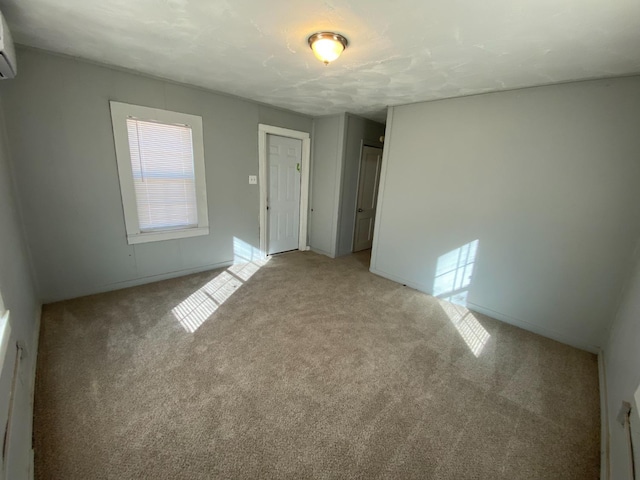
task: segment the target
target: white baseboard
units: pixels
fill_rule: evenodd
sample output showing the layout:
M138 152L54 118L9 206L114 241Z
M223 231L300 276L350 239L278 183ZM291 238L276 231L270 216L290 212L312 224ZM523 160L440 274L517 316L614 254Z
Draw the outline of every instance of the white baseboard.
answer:
M430 294L426 290L425 286L402 278L397 276L380 270L374 267L372 262L370 268L370 272L393 281L410 287L425 293Z
M610 476L609 463L610 465L610 443L609 432L608 409L608 397L606 376L605 353L601 348L598 354L598 362L599 384L600 398L601 420L601 449L600 453L601 463L601 467L600 480L609 480Z
M539 326L523 320L507 315L484 306L469 302L466 306L471 310L486 315L500 321L557 341L595 354L599 353L599 347L592 344L584 339L571 336L543 327ZM410 287L430 295L429 290L430 286L423 285L380 270L371 265L370 271L375 274Z
M28 479L30 480L34 480L35 472L35 453L33 449L31 449L30 455L29 466Z
M32 339L30 347L29 355L32 356L32 362L31 368L32 368L30 380L31 382L31 402L33 405L33 401L35 392L35 381L37 362L38 348L41 324L42 309L42 305L39 305L36 310L36 317L34 325L33 339Z
M235 263L232 259L227 261L205 265L193 268L175 271L162 274L141 277L129 280L96 286L90 288L85 291L78 291L71 295L66 296L62 298L45 298L43 303L51 303L96 294L137 286L160 281L184 276L216 269L229 267Z
M332 256L330 252L327 252L323 250L312 247L309 247L310 251L312 251L312 252L326 256L330 258L335 258L335 256Z
M126 281L106 285L99 288L104 289L97 293L136 286L193 274L228 267L234 264L233 260L225 261L193 268L180 270L161 274L143 277Z
M42 305L39 305L36 310L36 317L34 327L33 338L29 347L30 351L28 353L32 362L30 375L29 396L30 402L29 406L30 412L30 438L33 438L33 420L34 412L35 386L37 367L38 349L41 325ZM35 475L34 470L34 456L35 454L32 443L29 456L28 477L29 480L33 480Z
M527 322L476 304L469 302L467 305L469 309L523 329L570 346L596 354L599 352L599 347L591 344L583 339L572 337L556 331Z

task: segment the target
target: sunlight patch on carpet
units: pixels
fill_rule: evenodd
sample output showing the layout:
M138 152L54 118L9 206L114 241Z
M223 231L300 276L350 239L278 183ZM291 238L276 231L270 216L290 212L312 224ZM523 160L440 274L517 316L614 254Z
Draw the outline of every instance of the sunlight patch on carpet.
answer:
M187 332L193 333L213 315L221 305L225 303L231 296L263 266L267 263L270 257L264 257L258 249L239 239L234 238L234 264L223 271L203 286L194 292L172 309L173 315Z
M475 317L472 312L463 306L454 304L444 300L439 300L440 305L473 354L478 358L490 338L490 334L486 330Z

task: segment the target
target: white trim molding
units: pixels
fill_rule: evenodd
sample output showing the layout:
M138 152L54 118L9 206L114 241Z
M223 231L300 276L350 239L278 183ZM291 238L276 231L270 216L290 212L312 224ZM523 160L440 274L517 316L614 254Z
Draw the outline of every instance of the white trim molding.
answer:
M610 476L609 465L610 467L610 441L609 430L608 407L608 397L606 377L606 372L605 353L603 349L598 350L598 362L599 384L601 419L601 445L600 460L601 467L600 480L609 480Z
M110 101L110 106L114 139L127 239L128 244L135 244L205 235L209 235L209 221L208 216L207 193L205 179L205 160L203 126L202 118L194 115L135 105L118 102ZM129 136L127 129L127 118L133 118L168 125L188 126L191 132L195 186L197 217L197 225L168 227L150 231L143 231L140 226L131 160Z
M393 121L394 107L390 106L387 110L387 120L385 128L385 143L383 150L381 169L378 191L376 213L374 223L374 229L370 268L371 272L382 276L386 275L375 272L377 271L378 244L382 212L384 207L384 199L387 171L388 160L391 148L391 136Z
M259 157L259 174L260 216L260 251L263 257L267 257L267 242L268 238L267 231L267 165L268 161L267 150L267 134L275 135L302 140L302 156L300 202L299 245L298 249L304 251L310 249L307 244L308 230L309 181L310 177L310 133L263 124L258 124Z

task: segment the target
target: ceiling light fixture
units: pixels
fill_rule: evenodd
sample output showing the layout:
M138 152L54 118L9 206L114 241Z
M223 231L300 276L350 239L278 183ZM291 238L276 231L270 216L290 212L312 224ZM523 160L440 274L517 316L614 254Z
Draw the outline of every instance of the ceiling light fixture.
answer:
M326 65L338 58L346 48L348 44L347 38L339 34L330 32L320 32L312 35L308 38L309 45L316 57Z

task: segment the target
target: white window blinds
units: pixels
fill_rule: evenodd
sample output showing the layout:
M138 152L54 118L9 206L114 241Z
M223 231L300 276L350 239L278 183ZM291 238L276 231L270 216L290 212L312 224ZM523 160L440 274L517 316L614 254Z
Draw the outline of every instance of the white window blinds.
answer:
M198 218L192 134L191 127L185 125L167 124L131 118L127 118L127 127L131 165L135 190L139 227L141 232L149 232L168 229L198 227Z

